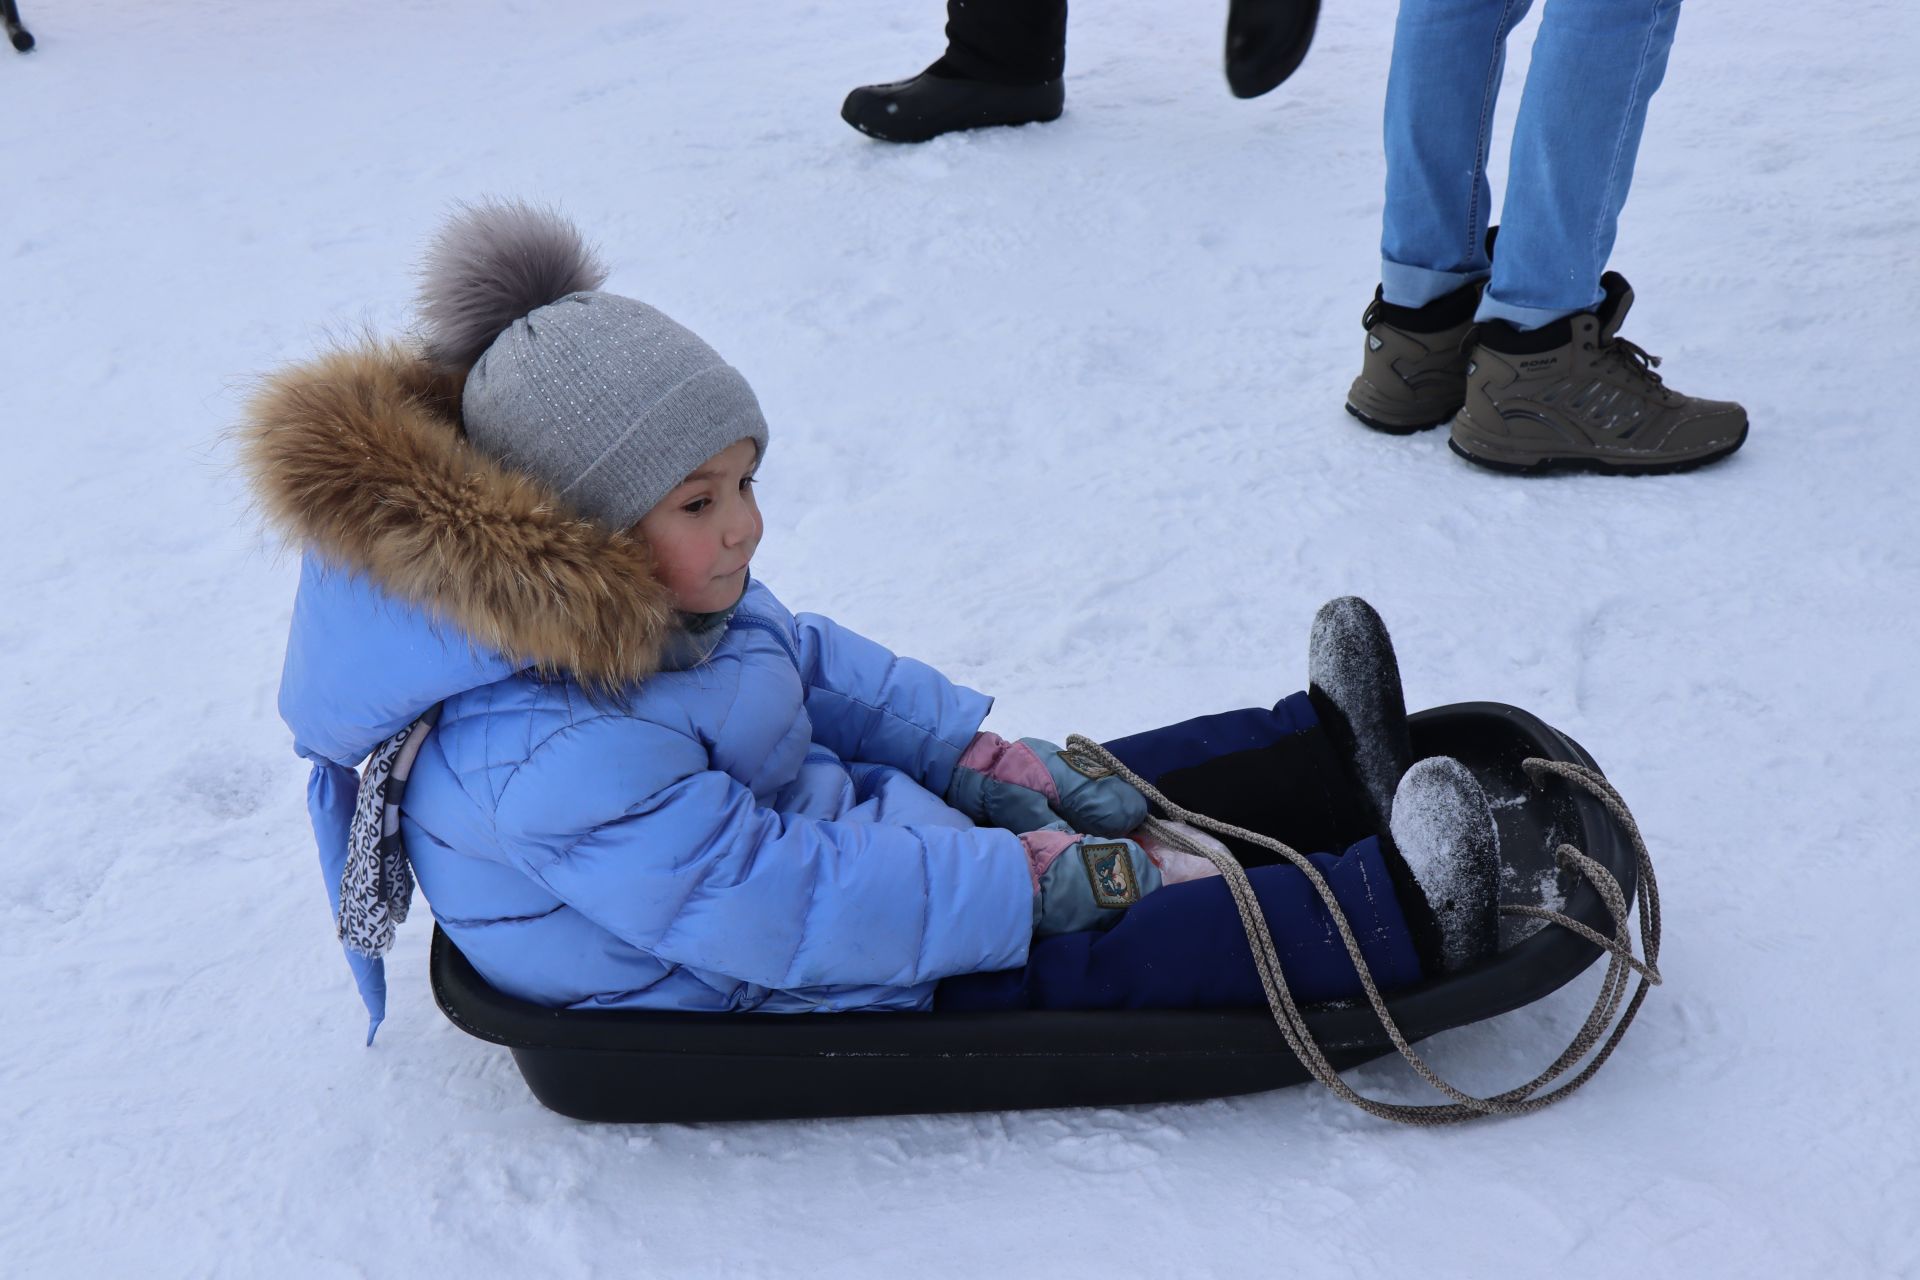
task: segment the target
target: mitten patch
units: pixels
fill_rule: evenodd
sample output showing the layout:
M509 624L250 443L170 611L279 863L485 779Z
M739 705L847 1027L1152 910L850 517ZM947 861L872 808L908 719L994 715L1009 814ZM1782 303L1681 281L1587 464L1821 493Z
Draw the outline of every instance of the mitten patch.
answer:
M1125 908L1139 901L1142 896L1126 844L1114 842L1082 842L1081 856L1090 880L1094 902L1101 909Z

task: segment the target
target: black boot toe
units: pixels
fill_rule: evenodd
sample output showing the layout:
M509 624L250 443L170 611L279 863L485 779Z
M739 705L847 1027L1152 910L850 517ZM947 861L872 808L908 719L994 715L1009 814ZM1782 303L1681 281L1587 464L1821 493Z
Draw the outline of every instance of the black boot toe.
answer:
M930 70L903 82L858 87L849 94L842 108L843 120L862 132L880 140L903 143L922 142L952 131L1052 121L1062 114L1065 88L1060 78L1035 84L1007 84L942 76Z

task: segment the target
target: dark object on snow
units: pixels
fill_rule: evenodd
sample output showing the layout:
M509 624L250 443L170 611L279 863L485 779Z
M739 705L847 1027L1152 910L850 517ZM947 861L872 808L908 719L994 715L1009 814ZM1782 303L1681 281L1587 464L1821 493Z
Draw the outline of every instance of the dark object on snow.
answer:
M520 1001L489 987L447 938L435 929L431 965L434 994L443 1012L465 1032L509 1048L535 1097L552 1109L576 1119L628 1123L827 1117L1167 1102L1256 1092L1307 1081L1311 1074L1289 1051L1268 1009L987 1013L714 1014L555 1010ZM1579 745L1524 710L1496 703L1467 703L1417 713L1410 722L1417 755L1449 754L1468 765L1492 799L1501 834L1503 896L1508 903L1564 896L1564 913L1611 937L1615 928L1597 892L1579 875L1558 870L1553 849L1570 842L1606 867L1632 901L1637 883L1635 855L1598 800L1571 789L1533 790L1520 766L1530 756L1595 765ZM1411 1041L1536 1002L1570 981L1601 955L1601 950L1568 930L1511 918L1502 952L1483 964L1391 995L1388 1008ZM1318 1042L1340 1070L1395 1051L1370 1008L1356 1004L1319 1007L1305 1014Z
M889 84L862 86L852 91L845 100L841 116L853 127L874 138L895 143L918 143L957 130L1047 122L1057 119L1063 111L1064 85L1058 78L1035 84L1004 83L939 75L931 68L910 80Z
M923 73L903 82L856 87L843 103L842 119L870 136L889 142L923 142L945 133L965 129L1046 122L1059 118L1063 108L1067 0L949 0L946 53ZM1302 63L1312 42L1321 0L1230 0L1225 47L1225 71L1232 93L1243 99L1261 96L1285 81Z
M1058 79L1064 74L1068 0L947 0L946 53L930 70L949 77L1028 85Z
M25 29L18 11L16 0L0 0L0 21L3 21L9 39L15 49L23 53L32 50L36 43L31 33Z
M1310 47L1316 28L1321 0L1231 0L1225 43L1225 70L1231 91L1237 98L1250 99L1263 95L1288 79L1302 63Z
M1308 695L1318 717L1368 808L1367 823L1376 834L1385 834L1397 786L1416 758L1410 748L1402 683L1393 646L1383 620L1366 601L1353 595L1330 600L1317 611L1310 633Z

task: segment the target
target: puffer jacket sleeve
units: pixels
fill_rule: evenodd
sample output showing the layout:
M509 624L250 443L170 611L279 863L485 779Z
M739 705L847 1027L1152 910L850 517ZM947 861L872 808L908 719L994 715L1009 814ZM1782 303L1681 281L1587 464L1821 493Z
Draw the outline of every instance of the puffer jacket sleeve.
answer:
M944 795L956 764L991 708L991 698L953 682L924 662L895 655L885 647L819 614L795 614L800 674L807 687L806 706L816 739L846 759L888 765L902 770L936 795Z
M851 984L909 985L963 973L1023 965L1031 931L1032 887L1023 848L1007 831L790 820L758 803L747 787L709 765L699 741L651 721L607 714L571 725L542 742L502 788L494 811L501 852L575 910L634 946L664 960L776 989Z

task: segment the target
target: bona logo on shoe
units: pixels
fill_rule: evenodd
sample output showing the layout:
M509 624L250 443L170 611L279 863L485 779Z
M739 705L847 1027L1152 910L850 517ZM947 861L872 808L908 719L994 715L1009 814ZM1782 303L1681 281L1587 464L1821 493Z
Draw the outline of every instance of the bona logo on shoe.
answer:
M1139 901L1141 895L1128 854L1128 846L1122 843L1102 843L1082 842L1081 854L1091 883L1095 904L1104 910L1127 907Z

